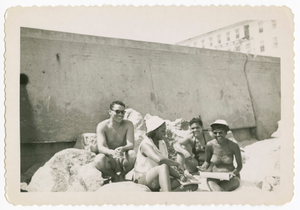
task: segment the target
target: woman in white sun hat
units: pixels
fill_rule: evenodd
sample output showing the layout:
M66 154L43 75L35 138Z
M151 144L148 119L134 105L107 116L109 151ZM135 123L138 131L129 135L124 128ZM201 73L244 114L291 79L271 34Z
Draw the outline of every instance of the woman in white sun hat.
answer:
M186 191L197 190L198 185L189 185L182 187L180 183L177 179L180 179L180 175L170 166L174 166L181 167L179 163L168 158L168 151L165 143L163 139L166 133L166 126L165 121L157 116L151 116L146 122L147 134L146 132L147 137L142 141L138 149L136 162L134 169L134 178L136 183L142 184L147 186L153 191Z
M206 158L205 163L201 166L200 171L221 172L225 172L229 173L229 180L223 180L208 178L207 183L210 191L232 191L239 187L240 183L240 172L242 168L242 161L240 149L238 144L226 138L227 132L229 131L229 127L226 121L220 119L210 124L215 139L207 143L206 150L205 148ZM236 160L237 167L234 166L234 159Z

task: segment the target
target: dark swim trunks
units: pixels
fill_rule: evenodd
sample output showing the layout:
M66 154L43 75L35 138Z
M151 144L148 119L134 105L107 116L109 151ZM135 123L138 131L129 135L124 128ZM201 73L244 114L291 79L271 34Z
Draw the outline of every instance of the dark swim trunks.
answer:
M144 185L148 187L149 187L150 190L154 192L159 192L160 190L160 186L158 189L154 189L149 186L146 181L146 173L144 174L136 180L133 182Z

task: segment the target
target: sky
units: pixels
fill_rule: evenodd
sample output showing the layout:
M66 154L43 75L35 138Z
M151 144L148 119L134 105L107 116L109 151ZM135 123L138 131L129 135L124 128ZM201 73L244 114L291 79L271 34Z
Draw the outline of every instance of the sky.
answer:
M106 6L105 8L94 7L86 8L53 8L49 7L43 11L36 8L29 8L26 10L17 12L18 17L16 21L21 22L21 26L76 33L99 36L118 38L160 43L173 44L178 42L201 34L245 20L266 19L276 19L281 18L278 9L274 8L267 9L263 8L241 7L231 7L227 6L213 7L163 7L111 7ZM12 11L8 11L8 18L16 14Z
M259 19L277 19L276 10L271 10L268 12L263 12L259 9L254 12L250 7L246 8L240 8L226 9L223 7L219 9L201 8L182 8L180 12L176 11L179 8L168 8L164 7L156 8L140 8L130 7L125 9L112 7L100 12L95 8L86 8L86 12L82 12L82 8L77 7L73 8L69 7L67 12L58 10L55 18L50 15L53 8L49 8L50 13L30 12L26 13L30 23L20 15L18 21L22 23L24 27L41 28L51 30L100 36L118 38L160 43L173 44L179 41L190 38L197 35L244 20ZM118 5L122 5L121 1L80 1L76 0L72 1L57 0L47 1L49 0L35 1L8 0L10 1L0 1L0 10L2 15L1 24L3 30L1 30L1 41L4 37L4 17L6 9L10 7L19 5L26 6L31 6L35 5L39 6L50 5L55 6L62 5L66 6L70 5L74 6L83 5L91 6L95 5L110 4L113 2ZM249 4L253 6L258 5L271 5L269 2L278 6L285 5L291 7L295 15L296 20L299 15L299 6L293 0L275 0L271 1L263 0L258 1L254 0L228 1L207 1L188 0L184 1L172 1L173 3L169 1L158 1L167 5L173 4L198 5L202 2L202 5L221 4L245 5ZM1 203L4 202L7 209L24 209L27 207L15 207L5 201L4 195L4 180L0 185ZM125 1L127 5L131 4L140 5L153 5L158 4L157 1L138 1ZM286 205L283 209L296 209L295 197L293 203ZM4 162L0 161L0 167L1 171L0 176L4 176ZM295 52L299 53L299 46L297 38L295 44ZM0 46L3 55L5 47L3 40ZM4 102L4 92L1 91L0 99ZM4 64L4 59L1 55L0 64ZM295 85L296 90L295 94L297 95L299 84ZM300 37L296 26L296 32L295 37ZM0 83L0 89L4 91L4 85ZM53 207L46 206L42 209L53 209ZM4 159L4 154L1 152L0 160ZM2 140L0 147L4 149L4 144ZM38 207L29 207L26 209L38 209ZM1 128L2 135L4 138L4 128ZM236 206L229 209L237 209L240 207ZM295 142L295 144L299 149L299 143ZM73 207L64 207L70 210ZM300 171L298 166L295 171ZM296 73L296 81L299 76ZM4 117L4 105L2 108ZM0 122L4 122L3 116ZM299 135L295 132L295 138ZM295 179L295 183L300 182ZM97 207L88 207L94 209ZM296 24L299 26L298 20ZM78 209L83 207L75 207ZM296 116L298 115L295 109ZM297 116L296 121L299 121Z

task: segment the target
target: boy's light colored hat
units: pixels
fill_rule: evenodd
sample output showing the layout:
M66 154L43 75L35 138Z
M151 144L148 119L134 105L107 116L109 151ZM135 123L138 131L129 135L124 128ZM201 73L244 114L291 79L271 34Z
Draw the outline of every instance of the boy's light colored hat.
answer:
M165 121L159 117L157 116L154 116L150 117L150 118L146 120L146 124L147 132L148 133L156 129L162 125L164 122L165 124Z
M218 124L220 125L224 125L228 127L230 126L228 124L225 120L219 119L210 124L210 126Z

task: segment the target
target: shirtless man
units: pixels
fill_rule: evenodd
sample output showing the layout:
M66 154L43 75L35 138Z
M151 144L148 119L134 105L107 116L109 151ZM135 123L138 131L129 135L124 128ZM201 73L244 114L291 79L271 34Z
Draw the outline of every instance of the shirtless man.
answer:
M133 169L136 157L136 153L133 151L134 145L134 128L132 122L124 119L125 109L125 104L119 101L115 101L110 104L110 111L109 109L110 118L99 123L97 127L97 142L99 154L95 157L95 167L99 170L105 175L110 176L113 182L125 181L125 175Z
M186 136L184 138L180 139L174 144L174 148L177 153L177 162L179 162L185 169L191 173L199 172L197 166L201 166L204 163L205 159L205 148L207 141L212 139L208 136L205 136L203 132L203 124L201 119L199 118L194 118L189 122L190 128L190 133Z

